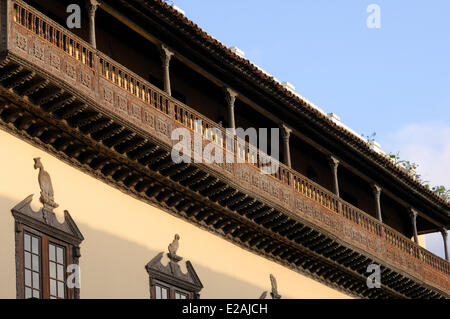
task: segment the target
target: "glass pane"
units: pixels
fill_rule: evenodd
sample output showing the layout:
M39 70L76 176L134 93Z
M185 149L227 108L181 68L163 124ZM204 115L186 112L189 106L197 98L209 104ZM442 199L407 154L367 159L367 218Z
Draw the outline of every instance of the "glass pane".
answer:
M24 247L25 251L30 251L31 249L31 239L29 235L27 234L25 234L24 237Z
M63 298L64 298L64 283L62 282L58 282L58 297Z
M167 289L163 288L161 290L161 299L167 299Z
M57 291L56 286L56 280L50 279L50 294L54 296L56 296Z
M31 269L31 254L29 252L25 252L25 268Z
M56 278L56 264L54 262L50 262L49 264L50 268L50 277L52 278Z
M31 286L31 271L26 269L25 272L25 285L27 286Z
M179 293L175 293L175 299L180 299L180 294Z
M34 237L32 237L32 252L35 254L39 254L39 250L38 245L39 243L38 238Z
M161 299L161 287L157 286L155 286L156 298L157 299Z
M39 298L40 296L39 290L33 290L33 298Z
M32 269L35 271L39 271L39 257L36 255L32 255L33 267Z
M57 247L57 262L63 264L64 262L63 253L63 249L61 247Z
M39 277L39 273L33 272L33 288L38 289L40 288Z
M50 299L57 299L57 297L51 296L50 295Z
M63 281L64 279L64 270L63 266L58 264L57 267L57 279Z
M25 288L25 298L27 299L32 297L32 292L31 288Z
M186 295L182 294L181 295L180 299L187 299Z
M52 261L56 261L55 256L55 246L51 244L49 244L49 260Z

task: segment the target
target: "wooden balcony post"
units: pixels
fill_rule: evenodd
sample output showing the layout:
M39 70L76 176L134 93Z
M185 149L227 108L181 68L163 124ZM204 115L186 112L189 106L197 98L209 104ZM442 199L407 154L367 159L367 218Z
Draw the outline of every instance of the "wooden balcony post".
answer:
M329 162L332 170L333 186L333 191L335 195L339 197L339 191L338 172L339 160L333 156L330 156L329 158Z
M91 45L95 48L96 48L95 19L96 10L100 4L101 3L97 0L87 0L87 5L89 21L89 41Z
M286 124L281 123L280 125L281 135L283 141L284 159L284 164L290 168L291 166L290 148L289 141L292 130L285 125Z
M417 213L414 209L410 208L410 215L413 231L414 239L415 243L419 244L418 243L417 224L416 221L417 217Z
M237 92L229 88L224 88L225 93L225 97L227 104L228 124L229 128L233 130L234 133L235 127L235 118L234 111L235 101L237 96Z
M377 219L381 222L382 222L381 205L380 203L381 187L376 184L373 184L372 187L374 196L375 196L376 211L377 215Z
M448 249L448 235L447 230L444 226L441 230L441 232L443 239L444 245L445 259L448 261L450 261L450 259Z
M164 90L167 94L171 96L171 92L170 71L170 62L171 58L174 54L168 47L163 44L161 46L161 57L163 65L164 86Z

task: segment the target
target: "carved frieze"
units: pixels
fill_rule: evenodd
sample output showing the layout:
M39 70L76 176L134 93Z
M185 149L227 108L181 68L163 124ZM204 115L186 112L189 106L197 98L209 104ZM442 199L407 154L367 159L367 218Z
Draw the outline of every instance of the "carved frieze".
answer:
M24 35L18 32L16 34L16 44L19 49L27 53L28 53L28 40L27 36Z
M161 133L167 137L171 138L170 137L170 125L168 119L163 118L160 116L158 116L157 119L157 123L156 128L157 132Z
M91 75L89 73L82 71L81 74L81 84L88 88L91 88Z
M340 221L337 217L332 215L333 214L325 211L305 198L297 198L295 202L295 208L304 216L319 223L321 225L326 227L324 228L331 230L337 234L341 234L343 230L342 227L343 227Z
M34 57L43 62L45 62L45 46L35 39L35 40L33 43L33 51Z
M285 204L290 205L290 192L287 191L282 189L280 193L281 195L281 201Z
M59 55L51 51L50 52L50 65L57 70L60 71L61 67L61 59Z
M70 62L66 62L66 72L67 76L71 78L72 79L76 80L76 70L75 66L71 63Z
M277 185L275 185L271 184L271 195L276 198L279 198L280 192L280 187Z
M131 116L135 119L140 121L142 118L142 106L139 105L134 103L131 103Z
M227 171L228 173L232 173L233 171L233 164L229 163L217 163L218 166L223 170Z
M106 102L111 105L113 105L114 97L113 91L110 89L106 87L103 87L103 97Z
M270 186L268 181L262 176L260 182L260 187L264 192L269 193Z
M241 175L240 176L241 180L245 182L250 183L250 176L251 176L250 172L246 169L242 169L241 171Z
M144 124L149 127L153 129L155 128L155 116L148 110L144 110Z
M115 106L118 111L128 115L128 103L127 98L119 94L116 95Z

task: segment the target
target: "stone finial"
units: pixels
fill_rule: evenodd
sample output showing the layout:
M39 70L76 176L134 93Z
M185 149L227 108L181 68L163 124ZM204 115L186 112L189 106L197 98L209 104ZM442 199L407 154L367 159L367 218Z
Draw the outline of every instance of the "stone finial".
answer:
M270 297L271 295L272 299L281 299L281 295L279 295L277 286L277 282L275 276L272 274L270 274L271 288ZM268 292L266 291L264 291L261 295L259 299L266 299Z
M272 299L280 299L281 297L282 296L278 294L277 286L277 282L275 276L272 274L270 274L271 288L271 293Z
M34 158L34 168L39 169L38 180L41 191L40 201L44 206L45 209L51 211L59 206L54 200L54 193L50 176L48 172L44 170L44 168L40 158Z
M179 247L179 242L180 236L177 234L175 234L173 241L169 244L168 249L169 253L168 254L169 259L175 262L177 262L181 260L182 258L176 254Z

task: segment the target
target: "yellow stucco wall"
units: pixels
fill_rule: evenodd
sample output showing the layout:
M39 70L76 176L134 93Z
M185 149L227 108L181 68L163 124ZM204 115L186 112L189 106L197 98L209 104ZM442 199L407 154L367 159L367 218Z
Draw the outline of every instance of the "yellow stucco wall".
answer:
M81 247L81 298L149 298L148 276L144 268L145 264L159 252L166 251L176 232L181 235L179 254L192 262L204 286L200 298L257 298L265 290L270 290L269 274L273 273L277 279L280 294L285 298L349 298L348 296L307 277L241 248L221 238L157 208L133 198L110 186L68 165L49 154L0 129L0 147L3 151L0 162L0 298L15 298L14 224L10 209L31 194L35 194L33 202L35 211L39 208L39 188L37 180L38 171L33 169L33 157L40 157L45 168L51 176L55 193L55 201L61 205L55 212L59 213L67 209L85 237Z

